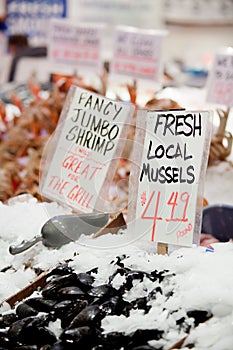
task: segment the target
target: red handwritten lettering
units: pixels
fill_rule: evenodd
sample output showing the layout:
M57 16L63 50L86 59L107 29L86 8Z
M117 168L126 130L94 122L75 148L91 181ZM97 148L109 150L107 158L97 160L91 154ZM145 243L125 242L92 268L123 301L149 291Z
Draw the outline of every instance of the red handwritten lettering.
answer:
M177 239L178 239L188 234L192 229L192 225L190 222L187 227L183 230L179 231L177 231Z

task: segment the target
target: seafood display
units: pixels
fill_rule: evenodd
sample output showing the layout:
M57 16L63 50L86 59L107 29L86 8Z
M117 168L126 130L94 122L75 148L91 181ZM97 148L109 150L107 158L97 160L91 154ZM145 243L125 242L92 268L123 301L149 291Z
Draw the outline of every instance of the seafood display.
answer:
M166 349L171 341L170 336L171 328L177 340L187 335L191 329L211 318L212 314L207 310L172 310L166 309L166 305L173 296L174 290L172 280L175 275L168 270L155 270L149 273L145 271L133 270L124 266L125 255L116 257L111 263L113 270L104 283L99 283L97 278L98 268L89 271L76 273L68 264L60 264L47 274L47 281L42 290L17 304L14 310L0 316L0 348L9 349L49 349L53 350L60 349L103 349L107 350ZM108 326L111 318L126 319L133 319L140 312L141 327L126 332L112 329ZM135 287L143 289L141 296L131 293ZM147 318L151 318L151 325L147 329ZM166 315L166 323L159 322Z

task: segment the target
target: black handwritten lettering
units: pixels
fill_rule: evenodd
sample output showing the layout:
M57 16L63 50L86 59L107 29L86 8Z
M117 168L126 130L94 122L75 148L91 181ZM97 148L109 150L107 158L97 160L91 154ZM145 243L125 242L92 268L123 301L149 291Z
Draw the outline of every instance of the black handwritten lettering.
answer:
M201 115L199 112L198 114L176 115L176 116L171 113L166 114L165 113L161 114L158 114L157 119L155 122L154 133L157 134L160 132L163 136L171 135L176 136L183 135L186 137L193 136L191 137L201 136L202 126L201 119Z
M156 145L153 150L153 142L154 141L150 140L147 155L147 159L150 160L157 158L155 159L160 159L164 157L168 159L175 159L180 158L186 160L191 159L193 155L187 154L187 144L185 143L181 146L178 142L175 144L171 144L167 146L165 146L161 144L157 145Z
M163 166L163 165L157 168L156 167L152 167L150 163L143 163L139 181L142 182L144 178L149 182L157 182L161 184L184 183L190 184L194 183L195 179L194 170L194 166L191 165L186 168L187 167L181 167Z

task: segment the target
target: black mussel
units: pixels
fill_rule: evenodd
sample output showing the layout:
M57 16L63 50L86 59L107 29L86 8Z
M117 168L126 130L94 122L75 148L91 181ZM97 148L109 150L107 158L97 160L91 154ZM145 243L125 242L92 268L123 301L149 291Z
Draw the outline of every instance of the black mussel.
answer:
M34 345L40 345L51 344L56 343L57 339L54 333L47 328L46 327L31 325L33 324L28 325L22 329L22 331L20 335L20 340L23 344Z
M39 348L35 345L20 345L22 346L17 346L10 349L12 350L36 350ZM41 348L40 350L42 350Z
M106 315L120 315L127 304L127 302L123 300L120 296L114 296L100 304L100 308L105 314Z
M187 316L190 318L194 318L194 323L195 327L200 323L202 323L206 321L213 316L211 312L203 310L191 310L187 312Z
M157 340L161 339L162 335L163 335L163 331L156 329L139 329L129 335L130 339L130 343L129 344L130 348L138 347L139 345L141 346L145 346L149 345L146 343L151 340Z
M34 297L27 299L23 302L28 305L34 309L39 312L46 312L48 313L53 310L53 308L56 303L56 301L42 298L43 297Z
M1 330L0 333L0 348L2 347L7 349L9 346L9 339L7 335L7 331L5 331Z
M71 286L75 284L77 279L77 275L75 273L71 273L71 274L60 276L48 282L42 290L42 295L44 298L51 299L56 299L58 290L67 286Z
M31 317L27 317L23 319L18 320L11 324L8 330L8 336L10 340L10 341L15 343L19 341L21 332L22 332L23 328L27 326L34 318L32 315Z
M51 270L48 274L48 276L57 275L61 275L59 276L71 274L73 272L72 268L67 265L69 264L60 264L58 265Z
M10 325L18 320L18 316L13 312L11 312L0 316L0 328L5 328L10 326Z
M71 329L68 329L63 332L60 337L60 339L64 342L75 345L79 348L88 349L92 348L92 347L95 343L95 331L91 328L87 326Z
M95 279L95 278L88 273L79 273L77 276L77 284L83 291L87 291L92 288L92 285Z
M103 312L99 307L98 305L90 305L85 308L73 319L68 328L70 329L77 328L84 326L96 327L97 328L99 327L102 319L105 316Z
M92 297L95 298L105 298L105 297L109 298L117 294L117 290L110 285L112 284L105 284L101 285L94 287L89 290L87 294Z
M61 327L64 328L68 327L72 321L81 311L82 310L86 307L87 307L88 303L86 300L81 301L80 299L80 302L77 304L67 312L67 313L61 320Z
M71 300L63 300L55 304L53 310L56 317L61 318L68 313L70 309L74 307L74 302Z
M158 347L155 348L149 345L142 345L134 347L130 350L162 350L163 348L163 346L158 348Z
M89 303L85 300L78 300L80 299L73 301L69 300L65 300L60 302L55 305L54 310L55 316L61 319L61 327L64 328L68 327L71 322L88 304Z
M127 344L129 343L130 339L128 336L120 332L109 332L111 333L103 334L102 337L102 342L101 342L104 347L104 350L110 350L112 349L117 350L122 348L127 349Z
M77 299L84 298L85 296L85 294L79 287L75 286L69 286L62 288L58 290L57 294L57 298L60 299Z
M38 313L38 311L37 311L32 307L23 302L21 303L17 306L15 311L19 318L20 319L31 316L36 316Z
M50 346L49 350L74 350L74 348L73 344L69 344L61 341L57 341L57 342Z

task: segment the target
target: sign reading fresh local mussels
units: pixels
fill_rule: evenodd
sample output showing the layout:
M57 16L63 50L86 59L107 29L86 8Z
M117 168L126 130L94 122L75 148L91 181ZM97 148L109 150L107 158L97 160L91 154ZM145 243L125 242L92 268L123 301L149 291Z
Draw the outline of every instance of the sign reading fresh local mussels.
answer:
M91 212L94 210L105 210L108 188L114 174L127 134L128 130L127 126L130 122L134 108L131 104L127 104L123 102L116 102L102 96L78 87L72 86L69 91L66 101L61 114L59 122L54 135L49 142L42 161L42 176L40 180L40 193L47 198L63 203L81 212Z
M138 111L137 124L133 157L133 164L130 177L129 224L129 233L136 239L145 238L149 240L163 243L189 246L193 243L198 243L201 220L202 201L203 183L207 164L211 131L210 112L206 111L192 111L178 110L176 111Z

